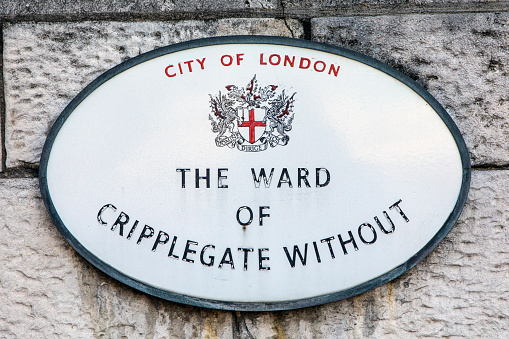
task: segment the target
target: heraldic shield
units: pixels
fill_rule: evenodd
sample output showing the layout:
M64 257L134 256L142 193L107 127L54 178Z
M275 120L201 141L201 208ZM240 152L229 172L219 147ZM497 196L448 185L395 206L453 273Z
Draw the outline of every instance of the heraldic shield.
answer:
M243 113L239 114L242 120L238 122L238 129L241 136L251 144L253 144L259 140L264 133L267 125L265 120L266 112L266 108L253 107L246 109L242 108L239 110Z
M278 85L268 85L264 87L259 86L255 75L245 88L240 88L234 85L226 85L227 94L220 93L216 96L210 95L211 114L209 114L213 132L217 134L215 141L218 147L226 146L247 152L256 152L280 145L284 146L288 144L290 138L287 133L291 130L294 116L293 107L295 93L288 97L283 89L280 94L276 95Z

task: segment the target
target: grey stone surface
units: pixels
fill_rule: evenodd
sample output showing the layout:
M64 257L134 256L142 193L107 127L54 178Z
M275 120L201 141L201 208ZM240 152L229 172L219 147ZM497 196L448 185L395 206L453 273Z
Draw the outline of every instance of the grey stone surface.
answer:
M158 13L172 11L192 11L201 10L205 11L253 8L276 8L278 3L276 0L218 0L214 1L200 0L137 0L133 1L125 0L99 1L78 0L74 1L54 0L8 0L6 1L0 1L0 15L26 15L51 14L71 14L94 13Z
M312 0L216 0L212 1L202 0L133 0L92 1L82 0L69 1L59 0L10 0L0 2L0 15L10 19L15 18L35 18L46 15L53 15L66 17L70 16L124 14L128 16L141 14L150 19L152 14L158 16L177 12L192 13L196 17L213 13L224 15L227 11L231 10L249 12L250 9L263 11L279 15L282 9L289 10L291 15L308 16L318 16L320 10L329 11L339 10L336 15L342 14L346 9L350 14L371 12L376 13L380 11L412 12L433 11L440 8L452 11L463 11L483 9L501 10L509 5L508 0L322 0L318 1ZM311 9L316 11L306 13Z
M402 5L415 7L416 10L425 6L449 5L462 6L469 8L467 6L481 3L494 4L508 2L505 0L322 0L318 1L312 0L281 0L284 7L289 9L298 8L318 8L341 7L356 7L360 9L367 8L371 6L388 6L393 7Z
M128 23L110 22L58 23L22 24L8 25L4 30L4 71L6 102L6 148L7 152L6 165L9 168L38 163L46 136L55 119L76 94L100 74L123 61L147 51L173 43L212 36L243 34L251 35L256 34L303 37L303 28L297 20L255 19L223 19L218 21L146 22Z
M5 106L4 99L3 91L3 87L0 83L0 175L4 170L4 165L3 142L3 136L4 132L3 128L4 122L3 123L4 117L3 111ZM1 71L1 66L0 68L0 73Z
M485 13L481 14L380 16L376 17L324 18L312 19L312 39L348 48L368 55L394 66L419 82L442 104L457 123L466 141L473 165L509 165L509 92L507 88L509 81L509 13Z
M209 310L176 304L148 296L113 280L90 265L69 246L50 221L40 197L36 179L0 179L0 230L0 258L2 262L0 273L0 337L4 338L134 338L401 338L449 337L454 338L503 338L509 336L509 285L507 281L507 269L509 265L509 233L507 227L509 219L509 171L475 171L473 175L472 186L466 206L458 223L432 254L398 279L369 292L346 300L306 309L278 312L230 312Z

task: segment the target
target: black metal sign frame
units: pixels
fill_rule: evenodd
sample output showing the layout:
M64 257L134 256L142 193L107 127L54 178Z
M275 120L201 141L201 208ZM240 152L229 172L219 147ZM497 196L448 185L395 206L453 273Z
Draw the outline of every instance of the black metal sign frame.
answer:
M382 285L400 276L418 263L429 254L446 236L458 219L466 201L470 183L471 169L468 151L460 132L452 119L434 97L412 79L399 71L383 63L362 54L342 48L315 42L280 37L258 36L230 36L209 38L180 43L160 48L130 59L107 71L92 82L71 101L55 122L49 133L43 149L40 162L39 177L40 188L45 205L54 223L60 232L76 251L96 267L113 278L131 287L157 297L172 301L195 306L227 310L252 311L268 311L293 309L313 306L336 301L357 295ZM454 139L459 150L462 164L462 186L455 205L445 223L430 241L418 252L405 263L378 277L346 290L326 295L297 300L277 302L230 302L198 298L165 291L141 282L127 276L94 255L75 238L63 223L52 201L47 182L47 169L49 157L56 137L66 120L80 103L99 86L118 74L130 68L157 57L188 49L216 45L226 45L228 44L267 44L297 47L330 53L358 61L381 71L405 84L423 98L435 111L447 126Z

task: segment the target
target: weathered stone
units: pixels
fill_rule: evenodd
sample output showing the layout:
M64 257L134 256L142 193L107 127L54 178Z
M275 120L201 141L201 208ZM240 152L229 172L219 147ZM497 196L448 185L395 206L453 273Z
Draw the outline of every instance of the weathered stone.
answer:
M467 337L500 338L509 336L507 325L509 318L507 272L509 264L508 232L509 204L506 196L509 189L509 171L475 171L468 200L460 219L446 238L427 258L396 280L364 294L334 303L297 310L277 312L230 312L209 310L177 304L152 297L136 291L108 277L82 259L66 242L49 220L41 200L36 179L0 179L0 230L0 257L3 265L0 271L0 338L26 337L119 338L124 337L167 338L251 338L358 338Z
M374 17L321 18L312 20L312 39L348 48L368 55L395 67L416 80L427 89L445 108L456 122L466 141L474 165L504 165L509 163L509 92L507 91L509 59L509 13L484 13L480 14L379 16Z
M158 13L172 11L220 10L254 8L273 8L277 7L277 0L221 0L217 1L191 0L160 1L154 0L139 0L131 1L127 0L95 1L78 0L74 1L50 0L30 0L26 1L18 0L0 1L0 15L21 15L56 14L110 13Z
M198 11L198 15L210 13L225 13L230 10L266 9L279 11L283 8L293 13L306 14L310 9L314 10L337 11L336 15L347 13L373 13L393 11L398 12L418 12L448 9L454 11L465 11L483 9L502 10L507 7L507 1L493 0L361 0L323 0L319 1L309 0L219 0L212 1L198 0L166 0L162 1L152 0L116 0L99 2L80 0L73 1L51 0L44 1L40 0L12 0L0 2L0 15L10 17L21 17L28 18L43 15L105 15L118 14L137 15L141 14L149 17L153 15L158 16L175 12L186 12L190 13Z
M349 7L356 8L360 10L374 6L384 7L392 9L398 9L394 6L406 5L408 7L415 7L416 10L420 8L428 6L452 5L459 7L469 8L469 5L473 5L481 3L491 4L505 1L489 0L409 0L323 0L319 1L309 0L281 0L284 7L289 9L298 8L318 8L322 9L332 7Z
M16 24L7 26L4 31L4 70L6 101L6 145L7 155L6 164L8 168L37 163L47 134L55 119L75 95L100 74L123 61L153 49L178 42L217 35L256 34L302 37L304 31L298 21L292 20L260 19L225 19L209 22L190 21L176 22L143 22L131 23L109 22Z
M3 111L5 107L4 97L3 84L0 83L0 172L1 174L4 170L3 161L4 161L3 146L3 137L4 131L2 127L3 125L4 127L4 123L3 121L5 116ZM0 67L0 73L2 70L0 65Z

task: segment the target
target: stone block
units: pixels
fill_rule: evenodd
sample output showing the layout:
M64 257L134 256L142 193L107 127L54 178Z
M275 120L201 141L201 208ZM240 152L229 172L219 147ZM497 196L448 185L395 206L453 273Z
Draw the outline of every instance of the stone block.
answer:
M56 118L77 93L102 73L125 60L162 46L193 39L223 35L269 35L303 37L303 28L297 20L256 19L223 19L218 21L146 22L127 23L119 22L46 23L34 23L7 25L4 31L4 69L6 108L6 147L7 153L6 164L7 168L23 166L38 163L43 145L49 130Z
M3 111L5 107L4 98L4 93L2 84L0 84L0 172L1 174L4 170L4 160L3 147L4 121L5 116ZM2 69L0 66L0 71L1 73Z
M401 5L407 10L413 7L415 10L422 9L433 6L453 5L457 8L463 8L467 9L479 4L492 4L504 1L492 0L410 0L323 0L319 1L309 0L282 0L283 6L288 9L307 9L311 8L316 9L323 9L339 7L345 8L346 7L363 11L368 10L372 7L376 7L381 9L386 8L385 10L393 10L397 11Z
M132 13L143 13L147 14L154 13L158 14L175 11L220 11L236 9L259 8L277 8L277 0L218 0L214 1L192 0L159 1L155 0L139 0L131 1L127 0L95 1L78 0L74 1L48 0L10 0L0 2L0 15L9 15L14 16L18 15L31 16L48 14L52 15L73 14Z
M469 149L473 165L496 166L509 164L509 93L507 89L509 65L509 13L483 13L479 14L417 15L333 18L320 18L312 20L312 39L340 46L360 52L386 63L400 70L424 86L445 108L453 118L461 131Z

